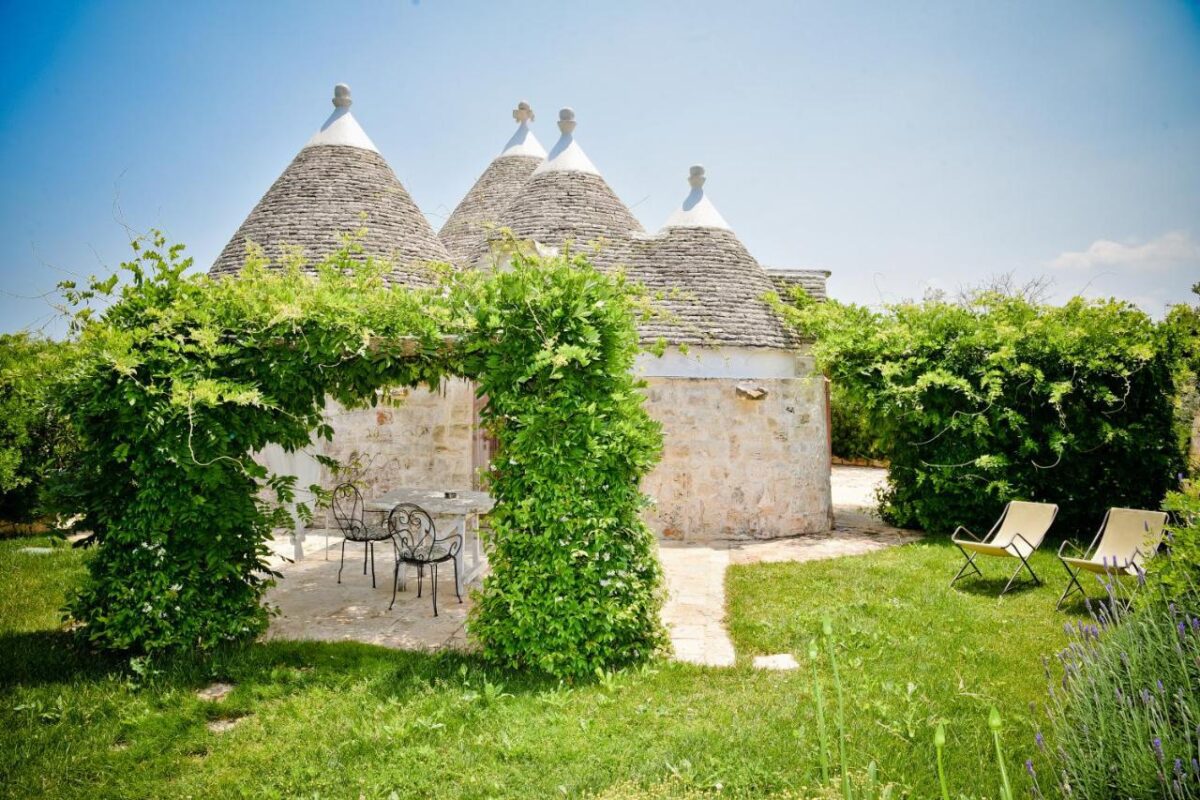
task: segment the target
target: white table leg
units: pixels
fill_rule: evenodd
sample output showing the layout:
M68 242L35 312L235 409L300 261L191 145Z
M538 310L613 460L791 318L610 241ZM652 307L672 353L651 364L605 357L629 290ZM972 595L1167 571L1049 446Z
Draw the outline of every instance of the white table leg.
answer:
M481 546L481 541L479 527L479 516L476 514L472 516L473 522L474 534L472 540L472 573L473 577L478 575L481 570L482 559Z
M462 517L456 523L456 530L462 538L462 544L455 556L456 564L457 593L460 597L464 590L467 576L466 574L463 553L466 543L466 536L467 530L466 521L466 517Z

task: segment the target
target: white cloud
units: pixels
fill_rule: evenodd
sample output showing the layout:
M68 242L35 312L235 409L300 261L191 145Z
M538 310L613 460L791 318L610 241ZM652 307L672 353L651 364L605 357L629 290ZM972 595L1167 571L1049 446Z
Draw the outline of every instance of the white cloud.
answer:
M1195 263L1200 266L1200 245L1186 232L1176 231L1167 233L1142 244L1126 244L1109 240L1096 240L1084 251L1064 252L1050 262L1051 268L1067 270L1089 270L1098 268L1137 269L1166 269L1183 264Z

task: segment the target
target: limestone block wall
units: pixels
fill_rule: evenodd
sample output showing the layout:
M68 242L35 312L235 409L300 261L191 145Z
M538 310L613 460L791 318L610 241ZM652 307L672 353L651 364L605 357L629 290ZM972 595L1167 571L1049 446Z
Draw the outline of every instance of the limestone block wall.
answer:
M749 379L684 377L649 377L645 391L648 412L663 424L664 450L661 462L643 482L643 490L657 501L646 521L663 539L692 540L770 538L829 530L831 525L830 462L823 376L809 372L804 377ZM738 387L765 389L766 395L753 400L738 391Z
M464 378L444 381L441 389L433 391L423 387L391 390L391 404L367 409L347 410L332 401L326 408L326 419L334 430L333 441L320 443L319 452L346 464L357 456L363 470L354 476L367 496L377 496L397 487L435 488L442 487L471 488L473 475L472 453L473 429L473 387ZM331 488L337 481L328 468L322 468L321 484Z

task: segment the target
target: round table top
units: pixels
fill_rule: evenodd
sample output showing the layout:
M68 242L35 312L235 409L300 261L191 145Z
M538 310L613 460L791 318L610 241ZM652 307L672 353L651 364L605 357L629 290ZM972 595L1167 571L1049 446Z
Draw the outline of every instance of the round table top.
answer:
M412 503L422 508L431 515L448 516L465 516L489 512L495 505L494 499L485 492L472 490L442 489L419 489L403 487L391 491L378 498L367 501L365 505L368 511L389 512L399 503ZM446 491L453 491L456 496L450 499L445 496Z

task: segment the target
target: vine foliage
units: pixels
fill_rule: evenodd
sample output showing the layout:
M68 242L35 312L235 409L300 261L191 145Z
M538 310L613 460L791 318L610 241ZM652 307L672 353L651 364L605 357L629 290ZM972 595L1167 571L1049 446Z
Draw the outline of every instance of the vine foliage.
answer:
M798 295L794 306L777 302L777 309L797 328L816 339L812 349L820 365L863 411L890 466L882 509L889 521L934 532L948 532L959 524L986 531L1009 499L1025 499L1060 504L1056 530L1065 535L1091 535L1108 506L1157 508L1183 468L1183 451L1174 409L1180 360L1191 345L1171 323L1156 323L1133 306L1117 301L1074 298L1061 306L1045 305L1016 294L987 290L953 303L941 298L874 309L834 302L817 303Z
M294 499L294 477L268 474L251 456L271 442L293 451L333 432L322 417L327 398L352 408L374 403L386 386L436 386L449 375L472 378L489 398L484 420L499 441L500 464L491 477L497 502L488 550L494 568L480 590L472 632L487 655L510 665L531 666L565 677L649 656L663 640L657 617L660 578L649 533L638 519L640 478L658 458L659 432L645 413L628 370L635 352L633 291L619 278L601 275L583 257L515 255L505 271L460 273L431 264L427 288L390 286L387 263L363 256L355 238L310 270L298 258L273 266L252 252L239 276L220 280L188 273L192 260L158 233L134 243L135 256L117 276L62 288L77 308L74 325L79 352L60 399L78 438L78 466L62 477L54 493L64 512L80 514L99 542L86 582L68 606L83 635L100 647L150 652L210 647L260 634L269 620L262 596L275 577L266 564L272 527L291 525L282 506ZM611 565L622 581L611 582L599 563Z

